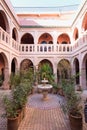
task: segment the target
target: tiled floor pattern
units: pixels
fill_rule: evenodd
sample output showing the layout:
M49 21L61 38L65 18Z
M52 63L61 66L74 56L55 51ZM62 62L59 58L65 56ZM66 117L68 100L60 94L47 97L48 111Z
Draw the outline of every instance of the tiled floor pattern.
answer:
M6 117L3 116L5 113L3 101L3 99L5 95L9 96L10 94L10 90L0 90L0 130L7 130L7 121Z
M22 121L20 126L18 130L70 130L69 122L68 118L63 112L60 106L60 102L61 104L64 100L63 97L55 95L50 94L48 95L49 99L48 101L43 101L42 99L42 95L40 94L33 94L35 95L31 95L28 100L27 106L26 115L23 121ZM84 129L82 130L87 130L86 125L84 122Z
M18 130L70 130L69 124L68 123L68 119L65 117L60 108L50 109L45 109L45 110L37 108L27 108L27 112L26 116L23 121L22 121L20 126Z
M70 130L68 118L69 117L65 116L60 107L60 103L65 100L64 99L60 97L62 96L51 95L51 94L48 95L49 99L48 101L42 101L42 95L40 94L36 94L32 95L28 97L28 101L26 109L26 115L22 122L21 123L18 130ZM4 119L1 115L5 112L3 108L3 102L2 104L3 95L8 94L9 96L9 91L5 91L5 92L1 90L0 91L0 130L7 130L7 121L5 117ZM87 130L87 125L83 120L83 130Z
M30 96L28 101L27 106L41 109L51 109L59 107L62 102L64 101L64 97L58 96L60 95L48 94L48 100L44 101L43 100L43 95L41 94L35 94Z

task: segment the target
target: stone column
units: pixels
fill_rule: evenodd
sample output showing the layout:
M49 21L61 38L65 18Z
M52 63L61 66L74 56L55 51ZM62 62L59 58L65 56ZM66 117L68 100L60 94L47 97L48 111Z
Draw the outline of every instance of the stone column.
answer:
M2 89L9 89L10 85L9 87L9 79L10 77L9 72L9 68L7 67L5 67L4 74L4 81L2 87Z
M82 88L83 89L87 89L87 88L86 85L87 87L86 78L86 72L85 68L81 68L80 66L80 84Z
M57 32L55 30L53 33L53 42L54 48L54 52L56 52L57 40Z
M57 63L54 63L53 68L53 72L55 76L55 81L57 84Z

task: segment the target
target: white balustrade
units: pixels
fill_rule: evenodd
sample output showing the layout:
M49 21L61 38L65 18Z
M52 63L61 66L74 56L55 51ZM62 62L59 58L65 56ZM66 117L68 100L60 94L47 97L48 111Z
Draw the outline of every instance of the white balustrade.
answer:
M8 44L9 46L10 42L10 38L9 34L0 27L0 41L4 41L4 43ZM3 42L1 43L3 44Z
M18 50L19 50L19 46L18 42L11 38L9 34L0 27L0 41L2 45L5 45L9 47L10 49L12 46L13 49Z
M75 50L85 46L87 45L87 33L84 33L83 36L78 39L73 43L72 47L72 51L76 51Z
M80 38L75 41L73 42L75 43L67 44L20 44L11 37L10 36L9 34L0 27L0 44L8 46L8 47L21 52L22 53L28 53L26 54L31 53L39 54L43 53L41 54L46 53L48 54L53 53L51 54L60 53L69 53L78 49L87 45L87 31L85 31L85 32Z

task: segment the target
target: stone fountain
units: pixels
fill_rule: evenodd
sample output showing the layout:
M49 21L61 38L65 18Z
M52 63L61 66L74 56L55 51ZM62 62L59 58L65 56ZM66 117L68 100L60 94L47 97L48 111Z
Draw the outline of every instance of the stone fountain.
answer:
M42 83L38 85L38 89L42 90L43 97L42 100L45 101L49 99L48 96L48 92L53 86L49 84L48 85L48 80L46 80L45 78L40 82Z

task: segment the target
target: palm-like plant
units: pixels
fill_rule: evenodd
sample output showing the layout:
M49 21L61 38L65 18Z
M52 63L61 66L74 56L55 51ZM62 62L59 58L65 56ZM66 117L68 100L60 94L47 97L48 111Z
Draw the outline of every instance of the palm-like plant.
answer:
M52 69L48 63L46 63L42 65L40 69L40 73L41 77L40 75L41 79L41 80L45 78L50 82L52 80L54 80L54 78L53 74Z

